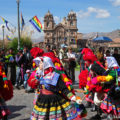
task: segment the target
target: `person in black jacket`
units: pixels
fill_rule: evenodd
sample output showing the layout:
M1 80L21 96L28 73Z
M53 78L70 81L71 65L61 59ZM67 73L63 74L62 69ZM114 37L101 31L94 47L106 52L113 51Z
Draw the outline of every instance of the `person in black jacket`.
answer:
M112 55L116 60L120 67L120 54L118 54L118 49L116 47L114 50L114 54Z
M16 68L16 84L15 85L16 87L23 86L24 79L24 75L23 71L24 67L25 56L23 55L23 51L21 50L19 50L15 58L17 67Z

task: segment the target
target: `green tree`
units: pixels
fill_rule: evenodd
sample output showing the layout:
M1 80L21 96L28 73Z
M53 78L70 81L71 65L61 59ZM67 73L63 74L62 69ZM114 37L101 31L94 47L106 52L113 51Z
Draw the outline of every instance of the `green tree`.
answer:
M23 37L25 38L20 38L20 48L24 48L22 47L27 46L30 50L32 47L32 41L30 37ZM8 48L14 48L12 49L17 50L18 44L18 38L14 38L8 46Z

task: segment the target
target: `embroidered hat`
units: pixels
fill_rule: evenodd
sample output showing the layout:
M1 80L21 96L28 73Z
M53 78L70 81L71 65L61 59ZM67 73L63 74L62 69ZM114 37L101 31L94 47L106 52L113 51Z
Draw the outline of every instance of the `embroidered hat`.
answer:
M106 70L98 64L96 63L95 63L91 65L91 70L97 74L98 75L103 75L104 74Z

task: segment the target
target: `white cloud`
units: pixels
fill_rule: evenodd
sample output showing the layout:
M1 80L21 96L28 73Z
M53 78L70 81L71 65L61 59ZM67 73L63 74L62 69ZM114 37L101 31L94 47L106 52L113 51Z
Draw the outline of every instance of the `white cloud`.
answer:
M106 18L110 17L110 14L107 10L99 9L95 12L97 13L96 17L99 18Z
M111 3L115 6L120 6L120 0L110 0L108 1L113 2Z
M92 13L95 13L96 14L96 18L107 18L111 15L110 14L107 10L103 9L96 8L92 7L88 7L86 12L85 12L81 10L77 12L77 17L79 18L83 18L91 16Z

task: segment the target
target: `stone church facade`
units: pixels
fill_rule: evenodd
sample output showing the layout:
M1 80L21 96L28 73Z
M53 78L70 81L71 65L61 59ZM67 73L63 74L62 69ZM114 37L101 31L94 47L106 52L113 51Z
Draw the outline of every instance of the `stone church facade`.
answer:
M64 17L62 22L56 25L52 14L51 14L49 10L46 15L44 17L44 42L45 44L56 45L58 47L60 47L60 44L64 44L62 43L69 45L74 45L75 43L75 39L77 39L77 30L78 32L77 25L77 20L76 13L75 13L72 11L68 13L67 17L68 18Z

